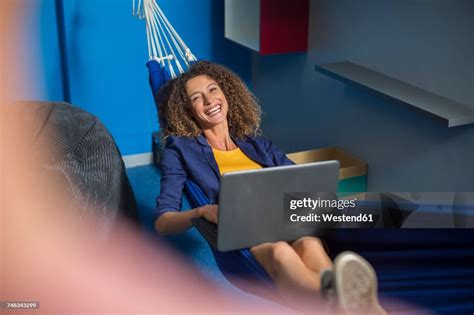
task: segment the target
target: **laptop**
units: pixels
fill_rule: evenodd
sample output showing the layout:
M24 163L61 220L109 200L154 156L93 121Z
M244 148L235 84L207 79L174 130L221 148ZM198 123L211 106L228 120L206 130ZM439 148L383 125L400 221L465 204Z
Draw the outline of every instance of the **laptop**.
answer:
M335 196L338 182L339 166L339 161L326 161L297 165L275 167L235 172L225 174L221 177L219 199L218 225L201 218L193 219L193 224L212 246L220 251L226 251L247 248L264 242L291 241L307 235L319 236L322 232L317 224L291 224L286 213L288 198L299 199L303 193L326 193L325 195Z

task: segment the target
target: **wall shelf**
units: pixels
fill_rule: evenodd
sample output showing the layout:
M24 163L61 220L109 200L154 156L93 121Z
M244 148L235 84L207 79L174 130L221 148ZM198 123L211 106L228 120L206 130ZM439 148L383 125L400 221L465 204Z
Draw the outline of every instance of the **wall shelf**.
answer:
M474 123L474 109L445 97L440 96L417 87L377 72L356 64L347 61L314 66L315 70L345 83L362 87L407 105L412 109L422 112L436 119L441 121L448 127L455 127Z

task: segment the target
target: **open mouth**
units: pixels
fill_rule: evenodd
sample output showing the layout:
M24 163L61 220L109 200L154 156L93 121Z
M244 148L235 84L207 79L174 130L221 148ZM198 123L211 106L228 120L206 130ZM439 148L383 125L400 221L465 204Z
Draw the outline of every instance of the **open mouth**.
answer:
M219 104L215 106L214 106L209 109L205 111L205 114L211 117L216 115L216 114L220 113L222 109L221 110L221 105Z

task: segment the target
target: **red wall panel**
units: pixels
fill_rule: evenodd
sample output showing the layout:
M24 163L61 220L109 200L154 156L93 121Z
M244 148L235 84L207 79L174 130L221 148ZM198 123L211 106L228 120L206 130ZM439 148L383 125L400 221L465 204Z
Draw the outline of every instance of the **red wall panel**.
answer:
M302 52L307 50L308 46L309 3L309 0L261 0L260 15L260 54L271 54L291 52Z

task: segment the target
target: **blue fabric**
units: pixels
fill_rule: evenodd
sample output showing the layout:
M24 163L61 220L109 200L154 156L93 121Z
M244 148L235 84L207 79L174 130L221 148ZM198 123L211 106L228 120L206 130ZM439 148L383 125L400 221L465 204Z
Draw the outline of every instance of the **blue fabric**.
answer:
M188 196L188 198L193 207L198 207L203 206L209 204L209 201L202 191L196 184L189 180L188 179L185 183L185 190Z
M194 138L171 136L168 138L161 163L162 177L160 194L157 199L157 205L155 212L157 218L164 213L170 211L179 211L181 208L181 196L184 184L188 179L192 181L200 188L210 204L217 204L220 182L220 173L211 148L203 135ZM262 137L248 137L243 140L233 139L238 147L251 159L264 167L268 167L294 164L284 153L279 150L268 140Z
M148 69L149 75L149 83L154 97L158 93L159 89L168 81L171 79L171 76L166 68L161 67L159 63L154 60L150 60L146 65Z

